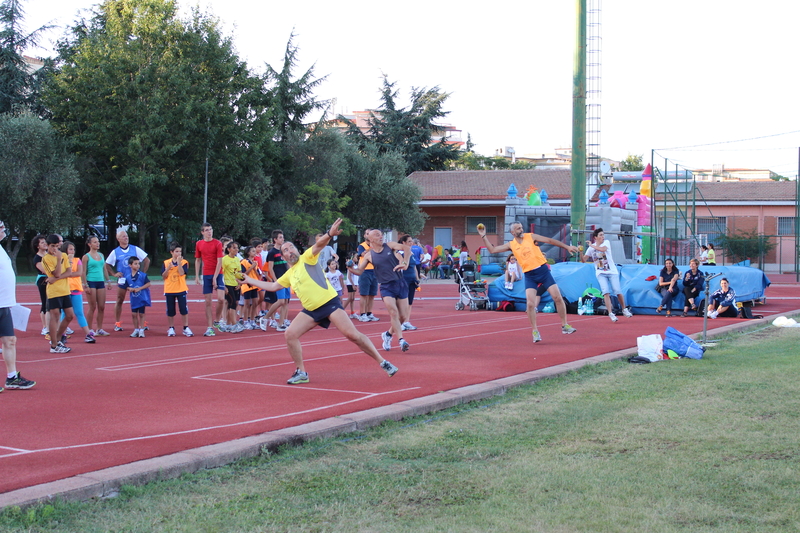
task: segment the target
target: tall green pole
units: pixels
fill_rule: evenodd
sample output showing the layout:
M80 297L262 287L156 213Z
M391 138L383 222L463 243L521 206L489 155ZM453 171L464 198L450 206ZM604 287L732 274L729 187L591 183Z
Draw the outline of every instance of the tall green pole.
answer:
M586 57L587 35L587 0L577 0L576 9L577 13L576 42L573 72L573 118L572 125L571 206L571 226L573 234L572 244L577 245L583 242L584 234L576 232L585 230L586 206Z

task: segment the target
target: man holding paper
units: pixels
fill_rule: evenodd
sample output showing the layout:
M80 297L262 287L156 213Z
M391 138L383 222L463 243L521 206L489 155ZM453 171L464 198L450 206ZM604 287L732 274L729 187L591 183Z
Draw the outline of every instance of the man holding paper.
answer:
M24 379L16 369L16 337L14 333L14 325L12 317L12 308L16 306L15 289L16 280L11 261L4 248L0 245L0 340L7 373L5 388L12 389L28 389L34 386L36 382ZM0 221L0 242L6 238L6 232L4 222ZM0 387L0 393L4 389Z

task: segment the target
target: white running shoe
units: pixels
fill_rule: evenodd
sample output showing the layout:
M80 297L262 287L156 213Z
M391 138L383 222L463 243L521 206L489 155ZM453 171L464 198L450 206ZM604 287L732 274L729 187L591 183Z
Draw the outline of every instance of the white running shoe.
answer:
M183 335L187 337L193 337L194 335L191 329L188 326L183 328Z
M370 322L370 320L366 314L362 314L358 316L358 320L361 322Z
M391 349L391 344L392 336L388 331L381 333L381 337L383 342L382 346L385 351L390 351Z
M168 329L167 336L170 337L174 337L176 336L175 331L173 327L171 327Z
M68 326L65 332L66 335L70 335L74 334L74 331L70 328Z
M139 331L138 329L134 329L130 336L132 338L138 338L139 336Z
M376 322L380 320L381 319L372 314L368 314L370 315L367 315L368 320L371 321Z
M289 319L285 319L283 323L284 326L288 328L291 324L291 321Z
M43 328L41 331L41 335L43 336L48 334L49 332L48 328Z
M399 344L402 352L406 352L410 348L410 344L403 338L399 339Z
M349 318L354 319L359 319L360 315L354 313L350 315Z
M625 307L624 309L623 307L622 313L625 317L630 318L633 316L632 311L631 313L630 307Z
M410 322L406 322L402 324L401 329L404 331L411 331L419 329L415 326L413 326Z
M618 320L617 316L612 312L611 311L608 315L612 322L617 322Z

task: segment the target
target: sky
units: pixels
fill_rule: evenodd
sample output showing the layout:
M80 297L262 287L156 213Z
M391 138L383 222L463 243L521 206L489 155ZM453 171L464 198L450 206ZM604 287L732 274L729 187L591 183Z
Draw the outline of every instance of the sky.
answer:
M458 2L378 2L362 0L272 2L233 0L178 0L184 13L195 6L216 16L241 57L255 72L263 72L265 63L279 68L291 32L299 49L298 75L312 66L317 77L328 76L316 93L320 99L335 99L336 114L379 107L383 74L398 84L400 105L407 105L410 88L437 87L451 95L444 104L449 114L444 121L469 134L478 154L493 155L497 148L513 147L517 155L549 153L571 145L573 64L576 38L576 2L567 0L508 0L499 4L469 0ZM636 0L587 0L601 5L601 37L600 154L617 161L633 154L673 171L675 163L689 169L707 169L712 167L769 169L786 177L796 178L800 161L800 105L796 96L798 84L796 23L800 18L800 3L781 0L671 0L667 3ZM32 56L54 56L53 43L80 13L97 3L90 0L28 0L24 5L28 31L48 23L60 26L47 34L41 49L25 52Z

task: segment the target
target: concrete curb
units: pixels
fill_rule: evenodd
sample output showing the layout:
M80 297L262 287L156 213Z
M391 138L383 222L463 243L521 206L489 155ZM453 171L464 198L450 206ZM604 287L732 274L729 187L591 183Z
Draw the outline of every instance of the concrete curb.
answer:
M466 403L505 394L509 389L566 373L593 364L616 360L636 354L636 346L564 364L472 385L402 402L231 441L187 450L169 455L135 462L0 494L0 510L15 506L24 508L57 500L76 501L115 496L123 485L140 485L153 481L176 478L182 474L225 465L240 459L255 457L266 451L273 452L283 445L297 445L319 438L334 437L376 426L387 420L399 421L404 418L428 414ZM777 314L763 318L745 321L721 327L707 332L709 339L729 333L771 324ZM783 315L792 316L800 314L799 309ZM702 337L702 333L697 333L694 338Z

